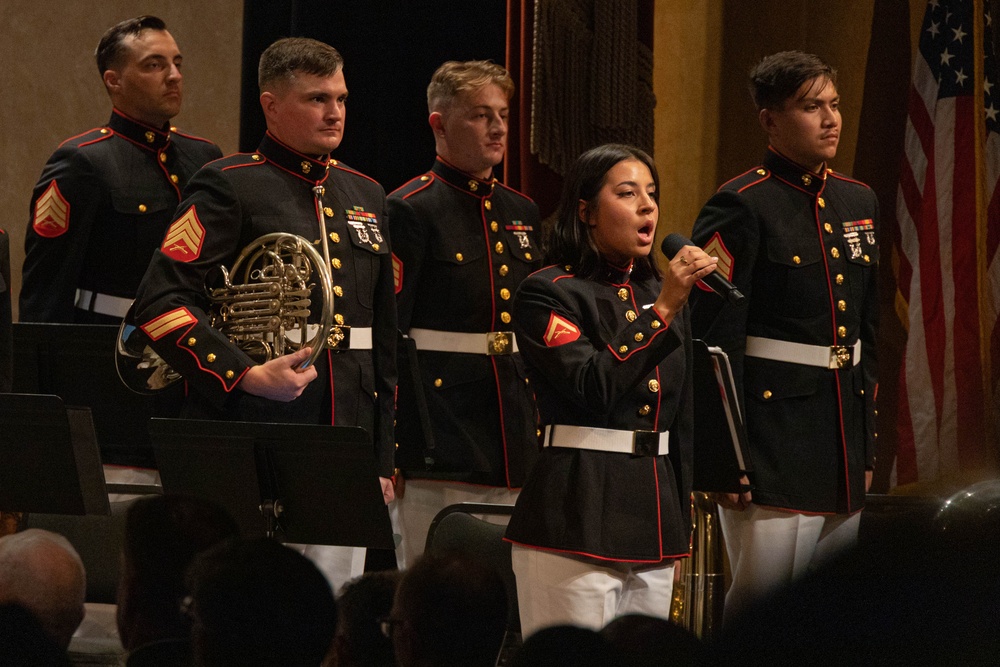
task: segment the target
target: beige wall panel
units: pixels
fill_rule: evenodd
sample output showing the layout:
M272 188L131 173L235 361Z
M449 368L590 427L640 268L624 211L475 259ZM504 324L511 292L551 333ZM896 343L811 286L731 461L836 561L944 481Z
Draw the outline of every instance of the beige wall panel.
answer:
M28 222L31 191L47 158L62 140L107 122L111 107L92 56L103 31L118 21L146 13L162 17L184 53L184 110L174 121L182 130L214 140L225 153L236 151L238 139L243 0L220 0L208 3L185 0L151 0L144 2L121 0L1 0L0 25L4 25L4 39L0 41L0 91L0 116L5 120L0 136L0 184L0 210L4 211L0 224L11 236L11 265L15 302L19 290L25 228Z

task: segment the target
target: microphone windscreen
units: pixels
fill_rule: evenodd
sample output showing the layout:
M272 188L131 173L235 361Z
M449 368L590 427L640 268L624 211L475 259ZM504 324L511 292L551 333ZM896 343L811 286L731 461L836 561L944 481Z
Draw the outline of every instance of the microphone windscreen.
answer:
M668 259L672 259L681 248L686 245L694 245L690 240L679 234L675 233L671 233L664 238L661 245L661 251Z

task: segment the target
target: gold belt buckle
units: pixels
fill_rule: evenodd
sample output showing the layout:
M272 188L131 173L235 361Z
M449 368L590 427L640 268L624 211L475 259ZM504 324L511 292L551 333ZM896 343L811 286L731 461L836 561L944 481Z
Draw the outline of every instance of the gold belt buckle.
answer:
M850 364L853 356L853 350L851 347L843 346L831 346L830 351L830 358L829 369L841 369Z
M334 325L332 328L327 340L327 345L330 350L335 352L349 349L350 345L350 326L342 325Z
M487 349L486 354L489 356L508 355L513 353L512 332L505 332L500 331L496 332L487 332Z

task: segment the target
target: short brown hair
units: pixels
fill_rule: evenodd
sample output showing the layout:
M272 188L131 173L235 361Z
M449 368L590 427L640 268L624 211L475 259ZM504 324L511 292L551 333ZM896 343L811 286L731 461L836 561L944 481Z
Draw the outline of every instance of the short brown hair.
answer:
M280 39L270 45L260 57L258 72L258 84L262 93L267 86L279 81L288 82L292 80L297 72L323 77L328 77L337 73L343 66L343 58L336 49L329 45L314 39L297 37Z
M514 83L507 70L503 67L488 60L478 60L476 61L448 61L441 65L434 73L427 90L428 107L430 112L446 109L460 93L481 88L489 84L497 85L504 93L509 101L514 92Z
M781 109L786 101L793 97L802 85L818 77L822 77L835 85L837 73L835 69L821 60L818 56L798 51L784 51L763 58L749 73L749 88L751 96L758 110L765 109Z
M95 52L97 66L102 77L107 70L120 66L125 50L124 41L127 36L138 36L146 30L166 31L166 24L162 19L148 14L134 18L124 20L108 29L102 37Z

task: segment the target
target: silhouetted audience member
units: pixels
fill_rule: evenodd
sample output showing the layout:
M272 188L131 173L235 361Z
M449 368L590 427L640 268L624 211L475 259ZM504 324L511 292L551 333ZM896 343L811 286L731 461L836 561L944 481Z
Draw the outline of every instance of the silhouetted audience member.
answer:
M567 625L557 625L542 629L528 637L515 655L511 663L512 667L599 667L620 666L624 663L621 653L605 638L593 629Z
M330 651L337 620L336 603L326 579L309 558L269 538L230 540L199 554L190 567L186 578L191 592L189 609L192 619L192 643L196 664L207 667L317 667Z
M797 665L996 665L1000 651L1000 575L996 572L1000 557L1000 480L972 486L948 501L935 521L926 526L904 526L903 522L883 529L884 534L869 537L851 552L780 593L753 606L736 618L726 620L716 659L721 664L737 664L743 667Z
M395 593L402 575L399 571L384 571L370 572L344 585L337 599L338 622L333 644L332 663L333 667L394 667L396 663L391 640L382 629L383 620L390 615Z
M122 644L129 653L128 667L157 664L191 664L190 619L181 610L181 604L187 594L184 578L185 571L196 554L224 540L238 535L238 526L229 514L215 503L201 498L179 495L145 496L133 502L127 510L122 561L122 575L118 590L117 624Z
M72 636L85 614L86 575L83 563L75 549L64 536L41 529L30 529L0 538L0 604L11 603L19 604L34 615L51 638L65 651Z
M7 667L33 667L41 665L56 667L68 666L71 664L65 649L60 647L53 638L49 635L35 616L19 604L2 604L0 608L0 663Z
M446 552L442 553L425 553L404 573L397 590L389 623L398 666L404 667L493 667L504 639L508 612L508 600L503 580L495 568L460 553Z
M707 649L696 636L684 628L665 619L639 614L630 614L616 618L603 628L600 634L619 650L622 656L621 664L627 667L682 667L707 664Z

